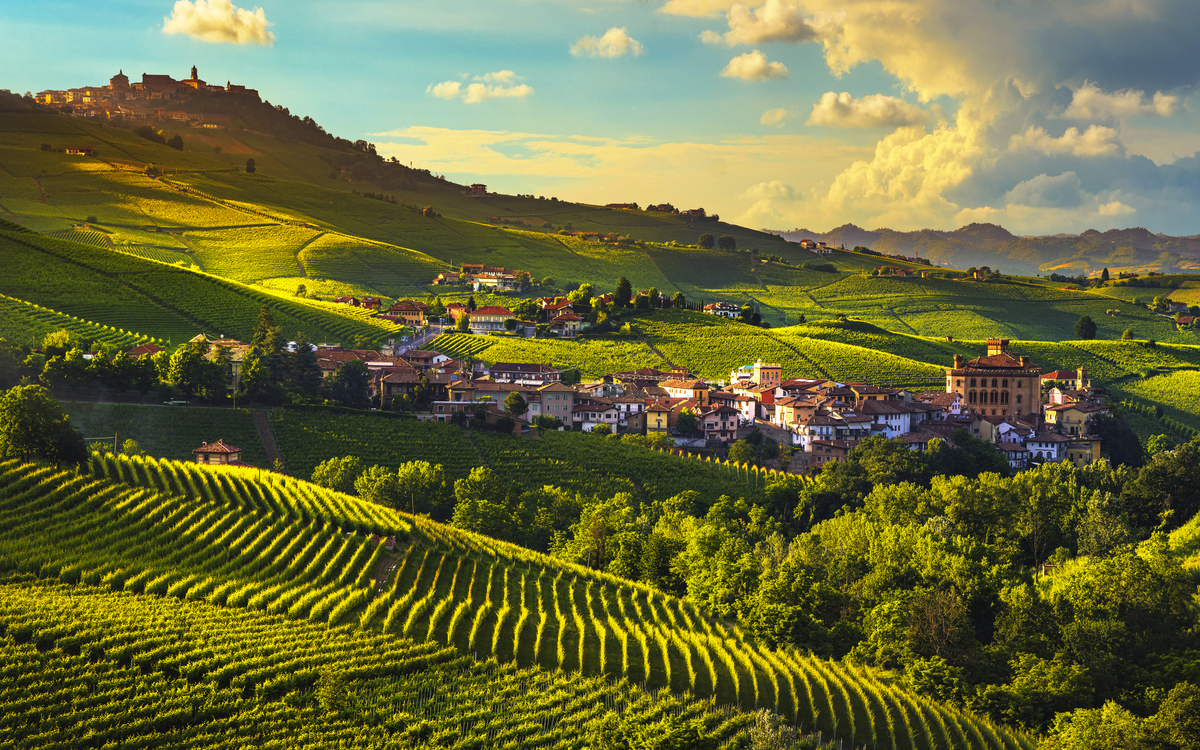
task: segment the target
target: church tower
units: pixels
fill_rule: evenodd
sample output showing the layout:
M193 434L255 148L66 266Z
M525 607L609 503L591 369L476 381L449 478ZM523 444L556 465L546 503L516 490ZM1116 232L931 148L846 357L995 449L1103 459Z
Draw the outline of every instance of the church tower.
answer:
M198 81L198 74L197 67L193 65L191 69L191 81Z

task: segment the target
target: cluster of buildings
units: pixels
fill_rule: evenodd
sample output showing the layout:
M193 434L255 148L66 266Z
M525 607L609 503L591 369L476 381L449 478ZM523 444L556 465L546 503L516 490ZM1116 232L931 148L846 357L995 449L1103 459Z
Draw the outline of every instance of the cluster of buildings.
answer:
M460 271L439 273L430 283L435 286L452 286L468 285L475 291L518 291L531 280L529 273L521 270L487 266L482 264L463 264Z
M712 382L679 367L669 371L651 368L611 373L589 381L567 385L560 369L541 363L470 363L433 350L412 350L395 357L378 351L320 345L315 352L323 377L329 377L349 362L362 362L370 374L370 398L378 409L405 395L421 420L451 422L482 414L491 422L500 419L510 393L520 394L528 408L518 419L518 426L551 417L564 429L590 432L602 425L617 433L670 436L678 447L720 449L756 430L793 451L789 469L800 472L817 469L829 462L844 462L856 444L875 435L904 442L912 451L927 451L937 440L953 446L958 430L992 444L1016 471L1045 462L1069 462L1082 467L1101 458L1101 440L1093 432L1094 419L1111 413L1102 390L1093 385L1085 369L1044 373L1027 357L1010 352L1008 338L989 339L987 355L969 360L957 355L947 371L945 392L920 392L824 379L784 378L782 364L759 361L732 370L727 381ZM212 357L220 346L232 353L231 387L236 387L237 369L249 345L229 339L212 340ZM199 451L237 460L218 443ZM688 434L681 434L681 420L689 421ZM220 461L220 457L201 457L197 460Z
M37 93L36 100L41 104L58 107L71 106L73 115L83 117L121 117L127 120L172 120L195 121L205 127L222 127L220 123L233 120L233 116L224 114L193 114L170 108L167 103L201 95L218 93L243 95L260 98L256 90L227 82L224 86L209 84L199 78L197 68L193 66L189 78L177 80L167 75L143 73L141 81L133 82L121 72L111 78L107 86L88 86L63 90L47 90Z

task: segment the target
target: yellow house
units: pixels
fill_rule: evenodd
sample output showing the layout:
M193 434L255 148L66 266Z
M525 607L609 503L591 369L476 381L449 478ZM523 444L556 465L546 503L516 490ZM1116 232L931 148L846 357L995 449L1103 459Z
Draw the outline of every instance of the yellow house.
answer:
M1087 434L1087 424L1096 416L1110 413L1107 407L1083 403L1071 403L1047 407L1045 411L1045 422L1064 435L1075 436Z
M672 411L670 406L660 401L652 401L646 407L645 414L647 434L658 432L670 432L670 416Z

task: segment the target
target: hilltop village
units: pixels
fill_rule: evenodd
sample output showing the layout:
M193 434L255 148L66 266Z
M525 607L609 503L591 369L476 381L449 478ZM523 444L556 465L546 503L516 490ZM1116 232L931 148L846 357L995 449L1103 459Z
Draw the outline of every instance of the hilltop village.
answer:
M210 84L199 78L198 69L193 65L188 78L177 80L168 75L143 73L140 81L131 82L129 77L120 70L105 86L86 86L62 90L47 90L36 93L36 101L40 104L59 108L66 113L79 117L122 118L128 120L197 120L202 122L217 123L234 119L232 115L215 113L187 113L179 109L178 103L194 97L215 94L230 94L260 99L257 90L228 82L224 85Z

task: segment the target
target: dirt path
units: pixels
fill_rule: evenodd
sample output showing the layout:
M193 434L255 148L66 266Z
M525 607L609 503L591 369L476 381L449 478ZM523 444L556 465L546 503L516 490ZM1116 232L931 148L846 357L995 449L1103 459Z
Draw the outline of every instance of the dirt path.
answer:
M34 181L38 189L40 202L45 205L47 201L47 195L39 179L34 177Z
M276 442L274 434L270 424L268 411L259 409L252 411L253 418L258 435L272 467L278 462L282 463L282 457Z
M300 253L314 242L323 237L326 233L318 230L313 237L305 241L301 245L294 253L294 259L300 270L301 275L307 277L307 271L303 263L300 258Z

